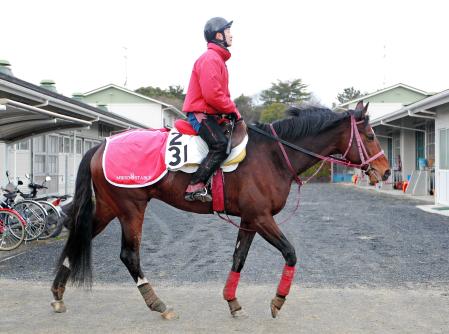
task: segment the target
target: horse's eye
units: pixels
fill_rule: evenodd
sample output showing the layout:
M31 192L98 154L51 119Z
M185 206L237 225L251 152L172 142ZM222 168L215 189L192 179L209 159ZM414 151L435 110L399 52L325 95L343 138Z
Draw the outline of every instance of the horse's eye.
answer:
M367 134L367 138L369 141L373 141L374 139L374 134Z

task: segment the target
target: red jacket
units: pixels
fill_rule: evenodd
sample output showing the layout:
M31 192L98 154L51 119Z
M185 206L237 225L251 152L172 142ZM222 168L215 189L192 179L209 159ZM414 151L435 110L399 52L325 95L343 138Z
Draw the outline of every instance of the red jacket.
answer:
M213 43L208 43L208 50L195 62L190 80L189 85L183 107L183 112L203 112L210 114L236 113L240 119L240 115L233 101L231 100L228 85L228 71L225 63L231 56L229 51Z

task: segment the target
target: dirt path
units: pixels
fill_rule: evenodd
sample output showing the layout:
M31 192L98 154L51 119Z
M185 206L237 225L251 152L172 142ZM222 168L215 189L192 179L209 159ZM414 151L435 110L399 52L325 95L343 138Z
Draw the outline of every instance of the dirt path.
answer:
M49 306L50 294L48 284L1 280L0 304L2 308L0 323L0 333L202 333L275 333L417 333L449 333L449 293L435 289L349 289L305 288L294 286L287 302L279 317L273 320L270 315L268 303L276 286L259 286L241 284L238 293L241 302L248 314L247 319L234 319L229 316L226 303L221 300L221 286L214 284L191 285L182 287L157 287L158 294L168 303L174 306L180 316L179 320L167 321L154 313L150 313L144 304L136 288L128 285L96 285L91 293L72 288L67 291L65 299L69 310L64 314L54 314Z

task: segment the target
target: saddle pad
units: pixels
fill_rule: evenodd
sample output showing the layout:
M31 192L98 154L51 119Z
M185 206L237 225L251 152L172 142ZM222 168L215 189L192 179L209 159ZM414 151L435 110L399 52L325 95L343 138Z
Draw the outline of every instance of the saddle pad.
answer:
M209 150L207 144L198 136L187 135L179 133L176 129L173 129L168 136L165 155L165 163L168 169L174 171L180 170L189 173L195 172L201 162L206 156ZM246 145L248 141L248 136L245 136L244 140L238 145L232 149L230 154L221 166L224 172L230 172L236 169L238 165L246 156Z
M168 135L167 130L163 129L158 130L141 129L137 130L132 130L110 137L106 138L106 146L103 155L103 169L105 177L109 183L119 187L123 187L134 188L147 186L157 182L167 173L167 168L164 161L164 157Z

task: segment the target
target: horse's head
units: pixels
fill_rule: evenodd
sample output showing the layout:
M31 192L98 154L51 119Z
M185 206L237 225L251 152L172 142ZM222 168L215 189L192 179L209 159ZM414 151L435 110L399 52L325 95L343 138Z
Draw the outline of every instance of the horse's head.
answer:
M361 168L369 178L371 184L387 180L391 173L389 163L384 154L377 138L369 123L369 118L367 114L369 102L364 107L363 101L359 101L354 111L350 111L351 117L351 123L345 136L344 135L346 143L342 144L346 146L342 152L346 152L346 158L353 163L362 165Z

